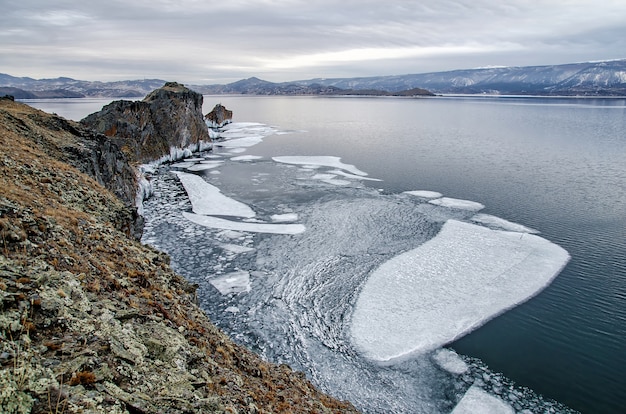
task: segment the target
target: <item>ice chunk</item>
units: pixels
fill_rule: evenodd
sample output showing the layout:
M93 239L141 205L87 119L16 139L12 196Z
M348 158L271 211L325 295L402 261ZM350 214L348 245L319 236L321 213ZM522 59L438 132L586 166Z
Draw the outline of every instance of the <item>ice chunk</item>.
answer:
M473 216L471 220L488 226L494 228L510 231L525 233L539 233L538 231L527 227L520 224L514 223L504 219L494 216L480 213Z
M250 218L256 215L254 211L247 205L222 194L218 188L206 182L202 177L192 174L180 172L175 172L186 190L194 212L198 214L216 215L233 216Z
M360 180L378 181L382 181L381 179L371 178L358 175L350 174L340 170L330 170L329 173L343 176L347 178L359 179Z
M313 179L328 183L329 184L341 186L350 184L350 181L338 179L335 179L336 175L332 174L316 174L311 178Z
M444 197L428 201L433 204L445 207L464 210L477 211L483 209L484 205L480 203L468 200L457 199L453 198Z
M272 221L277 222L292 222L298 220L298 214L296 213L286 213L284 214L276 214L271 216Z
M184 212L183 216L187 219L197 224L207 227L228 230L245 231L249 232L262 233L285 234L298 234L304 232L306 228L301 224L284 224L262 223L239 222L227 220L215 217L195 214Z
M451 373L458 375L465 373L469 368L467 364L461 359L457 353L452 350L448 349L439 349L433 354L433 358L438 365L442 368Z
M262 142L262 136L250 136L228 140L215 142L214 145L229 148L237 148L248 147L253 146Z
M416 248L399 255L384 263L368 277L356 302L351 328L353 343L367 358L383 362L396 360L435 349L468 333L504 311L529 299L547 286L569 260L569 254L562 248L536 235L495 230L455 220L447 220L438 235Z
M227 295L233 293L249 292L251 290L250 283L250 274L246 271L238 271L225 274L221 276L209 279L209 282L223 295Z
M353 165L341 163L341 157L329 156L280 156L271 158L276 162L299 165L318 165L341 169L352 173L353 174L361 176L367 176L368 174L358 169Z
M233 244L225 243L221 243L223 244L219 244L221 248L232 253L237 254L249 252L255 250L254 248L243 246Z
M179 162L177 163L171 164L170 167L173 168L187 169L195 165L195 162Z
M475 414L479 413L483 414L514 414L515 410L509 405L499 398L489 394L476 385L470 387L461 400L450 414Z
M239 156L231 158L231 160L236 161L250 161L259 159L263 158L262 156L248 155L242 155L244 156Z
M442 197L442 194L438 192L425 190L417 190L413 191L406 191L403 193L419 197L426 198L438 198Z
M216 168L220 166L225 162L221 161L204 161L204 162L190 166L191 167L185 168L189 171L195 171L193 172L204 171L210 169Z

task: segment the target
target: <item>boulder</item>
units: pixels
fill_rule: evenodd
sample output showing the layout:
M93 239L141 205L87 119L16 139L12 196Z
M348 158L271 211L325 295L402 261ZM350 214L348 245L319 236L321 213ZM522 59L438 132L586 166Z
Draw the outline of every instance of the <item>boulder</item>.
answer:
M222 104L216 104L212 111L205 115L206 122L210 127L217 128L221 127L228 123L232 122L232 116L233 114L231 110L227 110Z

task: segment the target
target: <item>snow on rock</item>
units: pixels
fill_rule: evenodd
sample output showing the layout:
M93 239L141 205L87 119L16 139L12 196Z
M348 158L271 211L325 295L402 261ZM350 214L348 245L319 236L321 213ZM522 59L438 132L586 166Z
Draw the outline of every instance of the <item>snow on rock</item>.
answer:
M509 405L499 398L489 394L476 385L470 387L461 400L450 414L515 414L515 410Z
M183 213L183 216L187 219L199 225L211 228L259 233L286 234L298 234L304 232L306 229L304 225L300 224L283 224L263 223L241 222L222 219L220 218L189 213Z
M416 248L399 255L384 263L372 273L364 284L356 303L351 326L352 339L355 345L367 358L381 362L391 362L438 348L470 332L501 313L527 300L545 288L569 260L569 254L562 248L536 235L495 230L455 220L447 220L438 235Z
M359 176L367 176L368 174L356 168L354 165L341 163L341 157L329 156L279 156L271 158L276 162L290 164L311 166L316 165L329 167L344 170Z
M222 194L218 188L206 182L202 177L192 174L181 172L175 172L185 189L191 202L193 211L197 214L232 216L249 218L253 217L257 214L247 205Z

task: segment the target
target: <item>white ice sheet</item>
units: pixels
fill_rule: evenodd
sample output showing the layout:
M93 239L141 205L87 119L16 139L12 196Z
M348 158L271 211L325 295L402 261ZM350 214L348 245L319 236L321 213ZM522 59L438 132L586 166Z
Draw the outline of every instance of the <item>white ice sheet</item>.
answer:
M351 328L354 344L368 358L383 362L389 362L438 348L468 333L504 311L529 299L547 286L569 260L569 255L564 249L536 235L501 231L454 220L448 220L438 235L417 248L399 255L384 263L369 276L356 302Z

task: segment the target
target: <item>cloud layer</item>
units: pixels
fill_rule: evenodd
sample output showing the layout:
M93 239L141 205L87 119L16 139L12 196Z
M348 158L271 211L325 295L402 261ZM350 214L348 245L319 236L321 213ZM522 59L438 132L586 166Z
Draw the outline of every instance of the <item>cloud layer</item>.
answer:
M16 76L47 77L66 76L89 80L110 80L156 78L194 83L225 83L254 75L274 82L319 77L363 76L414 73L497 65L513 66L565 63L626 57L626 2L609 0L594 2L587 0L515 0L504 2L498 0L382 1L363 0L322 1L282 0L200 0L72 1L23 0L11 4L0 17L0 71Z

